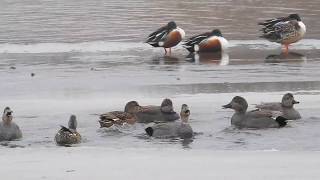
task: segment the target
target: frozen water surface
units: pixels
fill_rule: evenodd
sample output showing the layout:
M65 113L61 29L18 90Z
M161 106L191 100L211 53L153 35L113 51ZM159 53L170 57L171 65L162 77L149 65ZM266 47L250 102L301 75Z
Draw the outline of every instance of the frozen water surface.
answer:
M236 179L318 179L320 140L320 97L320 42L318 38L320 26L318 22L320 1L235 1L143 1L100 1L96 0L40 1L28 2L13 0L0 2L0 108L10 106L14 112L14 120L21 127L24 137L21 141L2 142L0 148L0 162L6 164L0 171L6 179L53 179L88 178L87 172L97 179L105 178L118 179L133 177L144 179L182 178L187 179L201 178ZM194 139L187 141L177 139L163 140L148 138L144 133L145 124L138 124L121 128L99 129L98 114L109 111L123 109L126 101L137 100L141 105L160 104L165 97L171 98L178 112L182 103L189 104L191 111L190 123L196 133ZM231 110L225 110L220 107L227 103L236 95L241 95L247 99L252 110L254 104L270 101L280 101L285 92L292 92L300 104L295 106L304 118L289 123L288 127L280 129L250 130L237 130L230 127ZM211 55L190 55L180 46L174 48L171 55L165 56L162 49L156 49L142 43L147 34L161 25L172 19L185 29L188 37L218 27L230 42L230 49L227 53ZM290 55L281 54L279 45L258 38L259 33L257 21L288 14L294 12L300 14L308 29L305 39L291 46ZM53 138L60 125L66 125L70 114L76 114L78 118L79 130L83 138L83 143L72 148L58 147L54 144ZM50 164L46 168L43 164Z

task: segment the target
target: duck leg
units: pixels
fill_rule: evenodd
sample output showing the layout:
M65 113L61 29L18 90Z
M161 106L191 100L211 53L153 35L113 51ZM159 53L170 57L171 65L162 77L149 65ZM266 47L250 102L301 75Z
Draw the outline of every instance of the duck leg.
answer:
M284 44L285 47L284 52L286 54L288 54L289 50L289 45L288 44Z
M171 56L171 48L169 48L169 53Z
M165 52L165 56L167 53L167 52L166 48L164 48Z

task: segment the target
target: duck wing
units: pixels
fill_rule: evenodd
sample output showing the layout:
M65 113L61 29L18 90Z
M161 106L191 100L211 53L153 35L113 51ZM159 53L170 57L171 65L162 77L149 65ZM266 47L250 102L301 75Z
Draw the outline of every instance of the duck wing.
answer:
M290 20L286 21L281 21L269 27L269 26L262 29L263 31L263 35L259 37L265 38L273 42L281 42L290 38L296 36L297 30L299 28L298 21L294 20Z
M146 41L145 42L151 45L157 45L158 43L159 42L165 39L169 32L167 25L165 26L164 26L160 28L154 32L152 33L148 36Z
M272 102L268 103L262 103L255 106L257 108L261 110L277 111L281 111L282 108L281 103L277 102Z
M73 134L73 131L68 128L64 126L60 125L61 128L60 131L69 133Z
M201 43L202 41L210 36L210 32L208 32L198 35L192 37L185 41L183 45L186 49L190 51L191 50L192 50L194 46Z

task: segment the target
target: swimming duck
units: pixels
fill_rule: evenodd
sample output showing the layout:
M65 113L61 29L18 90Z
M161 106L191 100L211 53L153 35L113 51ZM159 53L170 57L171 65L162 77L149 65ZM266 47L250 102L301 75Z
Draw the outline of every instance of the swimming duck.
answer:
M165 54L167 54L167 48L169 48L169 52L171 53L171 47L173 47L177 45L185 36L185 34L184 30L178 27L174 21L170 21L168 24L160 28L154 32L149 35L146 41L146 43L147 43L154 47L163 47L165 51Z
M77 122L76 117L75 115L71 115L68 124L68 128L64 126L61 126L61 128L55 136L55 141L57 145L66 145L77 144L81 142L81 135L77 132L76 127L77 129Z
M168 138L179 137L183 139L192 138L193 136L193 132L192 128L189 123L188 125L188 120L190 115L190 111L188 105L184 104L183 104L181 108L180 116L181 118L181 122L176 121L156 124L153 126L146 128L145 130L148 135L151 136L158 138Z
M137 120L136 116L133 113L138 111L140 108L139 104L135 101L129 101L125 106L125 107L124 111L114 111L106 113L100 115L100 119L99 122L101 127L110 127L115 124L122 125L125 123L132 124L134 124Z
M230 108L235 110L235 112L232 117L231 120L231 124L238 128L252 128L256 129L269 128L278 128L283 127L287 125L287 119L283 117L279 116L275 119L272 118L272 114L268 112L260 111L256 110L247 112L248 105L246 100L242 97L238 96L235 96L229 104L223 106L223 108Z
M302 39L306 32L306 27L304 23L301 20L300 16L297 14L291 14L287 17L283 17L267 20L263 22L258 23L258 24L263 26L264 27L260 30L264 33L259 37L265 38L270 41L279 43L285 46L285 53L288 53L288 45L296 42Z
M8 107L7 106L4 110L2 118L2 122L0 122L0 141L9 141L18 139L22 138L22 133L18 125L13 122L12 123L13 118L12 113L13 115L13 111Z
M135 114L137 118L137 122L143 123L158 122L165 122L172 121L176 120L180 118L178 114L174 111L173 106L172 100L171 100L167 98L162 101L161 106L140 106L140 108L135 112L133 113Z
M190 52L220 52L226 50L228 47L228 42L222 35L221 31L218 29L214 29L213 31L204 33L199 35L194 36L190 38L185 42L183 46Z
M278 112L276 111L281 112L281 116L287 119L292 120L300 119L301 117L300 113L296 110L293 108L294 104L299 104L299 102L295 100L293 94L291 93L285 93L287 94L283 95L282 100L281 102L267 103L263 103L255 106L257 108L261 110L273 112L273 111Z

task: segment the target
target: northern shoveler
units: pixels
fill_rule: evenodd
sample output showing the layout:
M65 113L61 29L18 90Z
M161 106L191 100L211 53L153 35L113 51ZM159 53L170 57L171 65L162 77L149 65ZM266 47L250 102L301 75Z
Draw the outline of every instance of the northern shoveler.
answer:
M174 21L170 21L167 25L160 28L154 32L149 35L146 41L146 43L147 43L154 47L163 47L165 51L165 54L167 54L167 48L169 48L169 52L171 53L171 48L177 45L185 37L185 33L183 29L179 28Z
M271 128L278 128L283 127L287 125L287 119L279 115L276 119L272 118L272 114L268 112L256 110L251 111L247 112L248 105L246 100L242 97L238 96L235 96L229 104L222 106L224 108L228 108L233 109L236 111L235 112L231 119L231 124L238 128L252 128L256 129Z
M136 117L133 113L139 110L140 107L137 101L131 101L126 104L124 111L113 111L105 113L100 115L100 119L99 122L101 127L110 127L115 124L122 125L125 123L132 124L133 124L137 121Z
M292 120L300 119L301 117L300 113L296 110L293 108L294 104L299 104L299 102L295 100L293 94L291 93L287 93L283 95L282 100L281 102L267 103L262 103L258 105L256 105L256 109L257 108L260 110L273 112L275 113L280 112L281 116L282 116L287 119Z
M215 30L198 35L194 36L190 38L184 43L184 47L190 52L220 52L226 50L228 47L228 41L223 37L221 32L219 29L215 29Z
M22 133L18 125L13 122L12 123L13 118L12 114L13 114L12 110L8 107L7 106L4 110L2 118L2 122L0 122L0 141L9 141L18 139L22 138Z
M75 115L71 115L68 124L68 128L64 126L61 126L61 128L55 136L55 141L57 145L61 145L65 146L75 144L77 144L81 142L81 135L77 132L76 127L77 129L77 122L76 117Z
M270 41L279 43L285 46L285 53L288 53L288 45L296 42L302 39L306 32L306 27L304 23L301 20L300 16L297 14L291 14L287 17L283 17L272 19L267 20L263 22L258 23L258 24L263 26L264 27L260 30L264 33L259 37L265 38Z
M192 128L188 122L190 114L190 111L188 105L184 104L183 104L181 108L180 117L181 118L181 122L176 121L156 124L153 126L146 128L145 130L148 135L151 136L158 138L170 138L179 137L184 139L193 137L193 132Z

